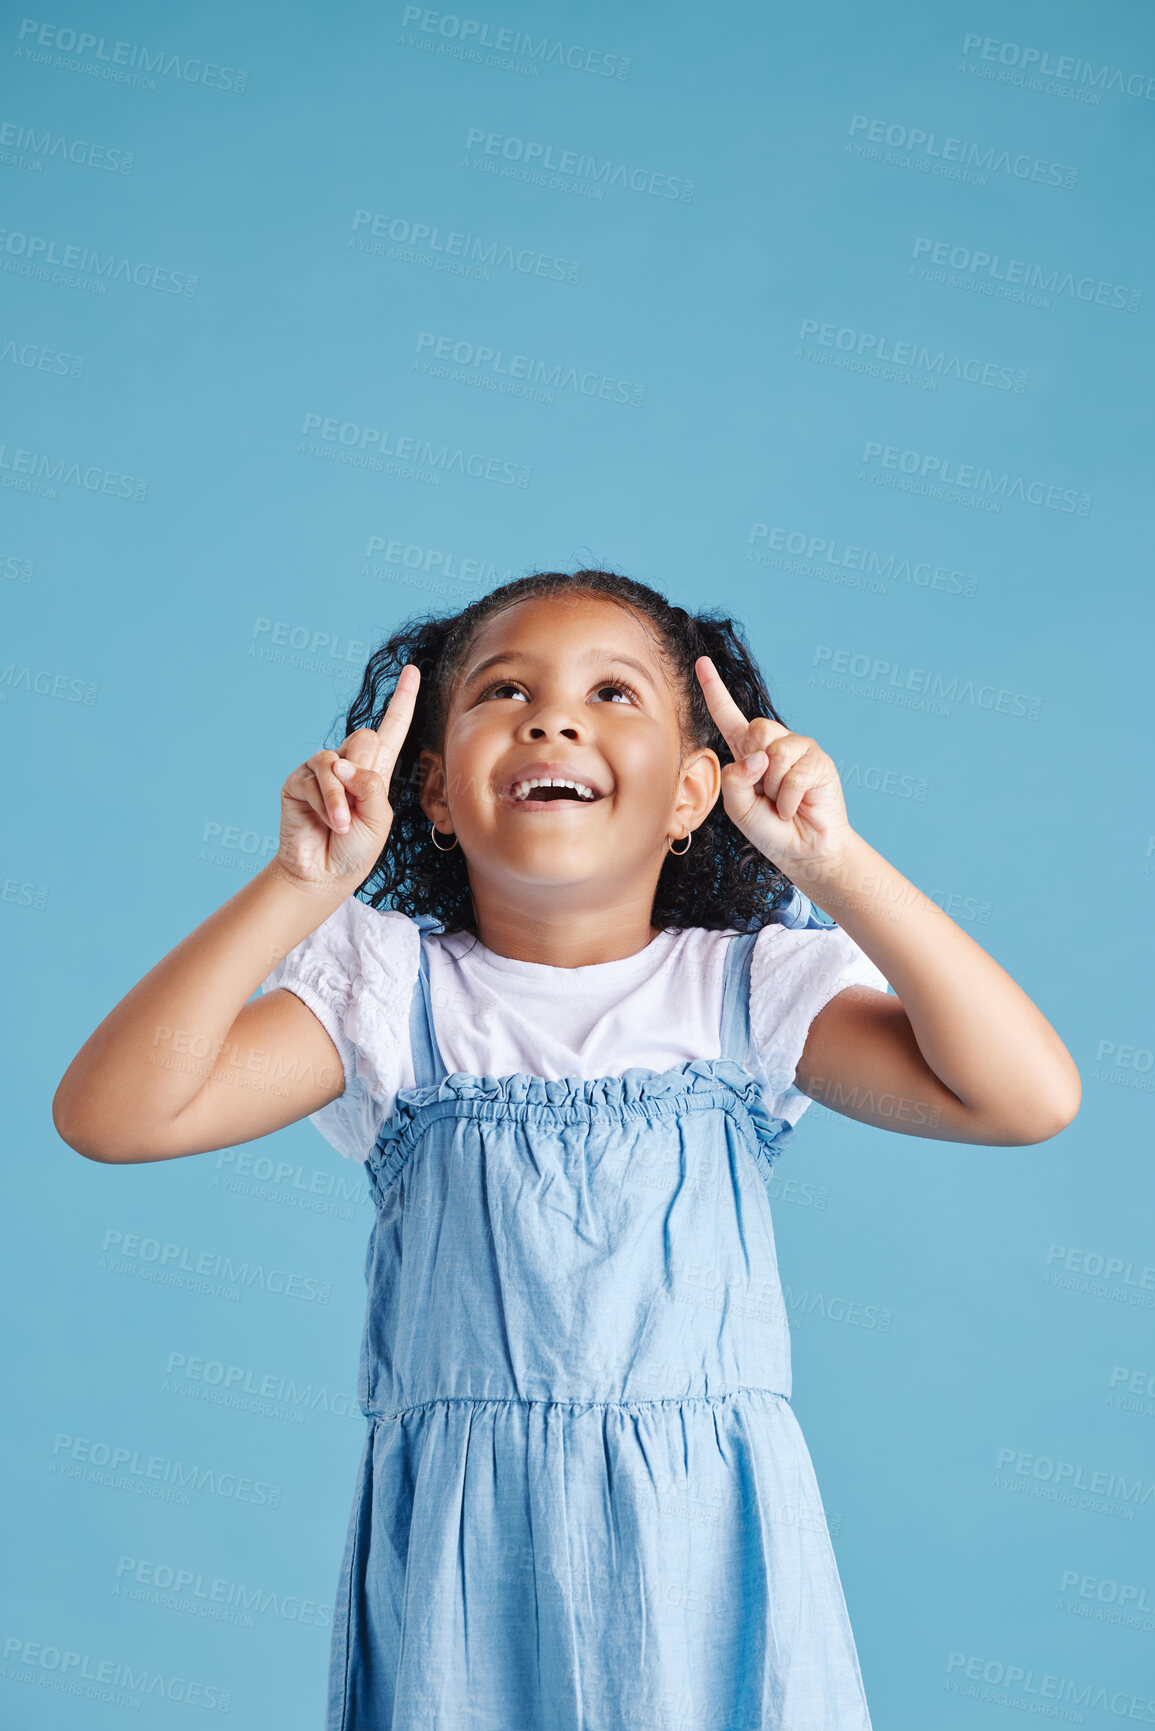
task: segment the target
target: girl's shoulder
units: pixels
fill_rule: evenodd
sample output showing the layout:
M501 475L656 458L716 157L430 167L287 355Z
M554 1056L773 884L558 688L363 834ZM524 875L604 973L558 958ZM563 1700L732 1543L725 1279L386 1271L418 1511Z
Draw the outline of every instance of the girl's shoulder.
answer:
M344 1156L363 1160L373 1141L387 1103L399 1087L410 1084L409 1015L420 956L419 923L396 910L376 909L353 895L275 966L260 986L263 993L282 988L299 997L324 1025L341 1057L345 1075L345 1093L312 1117L317 1127Z
M758 931L753 947L749 987L750 1059L772 1096L780 1101L777 1111L793 1120L801 1110L804 1098L793 1089L794 1078L811 1023L829 1001L850 986L866 986L885 993L890 989L884 974L846 931L813 908L805 896L786 909L788 918L773 920Z
M835 952L845 953L848 944L856 955L863 954L843 930L795 887L790 894L772 909L761 926L744 935L736 928L711 928L691 926L670 930L679 951L699 954L711 952L723 955L732 941L739 938L752 947L760 963L773 955L805 957L820 965L823 958L829 959ZM825 941L817 940L813 934L822 934Z
M295 990L300 986L310 986L328 996L348 996L354 985L389 997L402 990L406 1006L419 963L419 923L393 909L377 909L351 895L277 964L261 987L267 991L283 985Z

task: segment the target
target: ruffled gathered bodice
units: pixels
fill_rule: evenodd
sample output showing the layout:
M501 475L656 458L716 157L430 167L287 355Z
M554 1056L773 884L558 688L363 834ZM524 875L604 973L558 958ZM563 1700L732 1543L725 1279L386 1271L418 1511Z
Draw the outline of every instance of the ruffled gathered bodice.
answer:
M691 1060L662 1073L637 1069L597 1079L452 1075L400 1093L367 1164L378 1210L365 1271L373 1296L361 1369L363 1409L382 1418L439 1399L502 1399L592 1402L705 1397L744 1388L790 1394L789 1337L777 1272L768 1183L775 1156L794 1131L767 1112L757 1083L735 1060Z
M767 1112L760 1084L734 1060L721 1058L712 1060L694 1059L663 1072L632 1068L615 1077L548 1079L523 1073L506 1076L476 1076L454 1071L433 1085L402 1090L396 1096L393 1116L383 1127L367 1163L378 1199L404 1164L415 1142L438 1116L470 1114L484 1119L510 1115L526 1120L545 1109L552 1118L575 1123L604 1111L649 1119L687 1111L718 1109L732 1113L737 1124L745 1126L749 1148L768 1178L775 1158L788 1146L795 1133L792 1124Z

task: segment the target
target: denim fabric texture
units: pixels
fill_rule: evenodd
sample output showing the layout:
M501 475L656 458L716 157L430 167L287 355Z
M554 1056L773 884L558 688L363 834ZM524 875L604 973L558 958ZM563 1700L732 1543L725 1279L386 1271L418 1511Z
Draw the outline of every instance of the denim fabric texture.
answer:
M417 1086L400 1093L366 1166L376 1208L364 1270L369 1289L357 1392L368 1424L336 1596L325 1731L645 1731L700 1724L730 1731L869 1731L870 1721L846 1606L810 1456L791 1406L790 1344L766 1183L793 1129L765 1111L758 1084L744 1067L753 933L735 936L726 954L721 1057L591 1080L444 1073L429 998L424 923L411 1020ZM776 915L790 925L824 924L798 892Z

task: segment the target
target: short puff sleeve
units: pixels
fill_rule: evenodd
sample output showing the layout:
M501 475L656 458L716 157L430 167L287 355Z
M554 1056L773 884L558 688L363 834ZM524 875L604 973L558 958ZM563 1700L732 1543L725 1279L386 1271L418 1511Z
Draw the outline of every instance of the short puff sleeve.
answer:
M282 988L299 997L322 1023L340 1054L345 1076L345 1093L309 1117L317 1129L344 1157L365 1161L399 1088L413 1084L408 1015L419 964L419 930L415 923L397 910L375 910L354 896L347 900L284 958L261 983L262 993Z
M838 925L811 924L801 929L777 922L760 928L753 950L750 980L750 1068L761 1082L768 1111L794 1125L813 1100L793 1085L811 1023L830 1000L850 985L863 985L885 992L890 988L884 974Z

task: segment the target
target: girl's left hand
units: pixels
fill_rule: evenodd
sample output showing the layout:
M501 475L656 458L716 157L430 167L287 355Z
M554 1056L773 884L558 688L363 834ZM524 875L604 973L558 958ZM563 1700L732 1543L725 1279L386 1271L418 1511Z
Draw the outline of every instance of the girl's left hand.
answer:
M848 819L838 773L831 759L812 738L790 732L782 723L761 716L747 721L708 656L699 657L694 665L708 708L736 761L722 768L723 805L727 814L749 841L791 879L797 870L833 865L855 836Z

